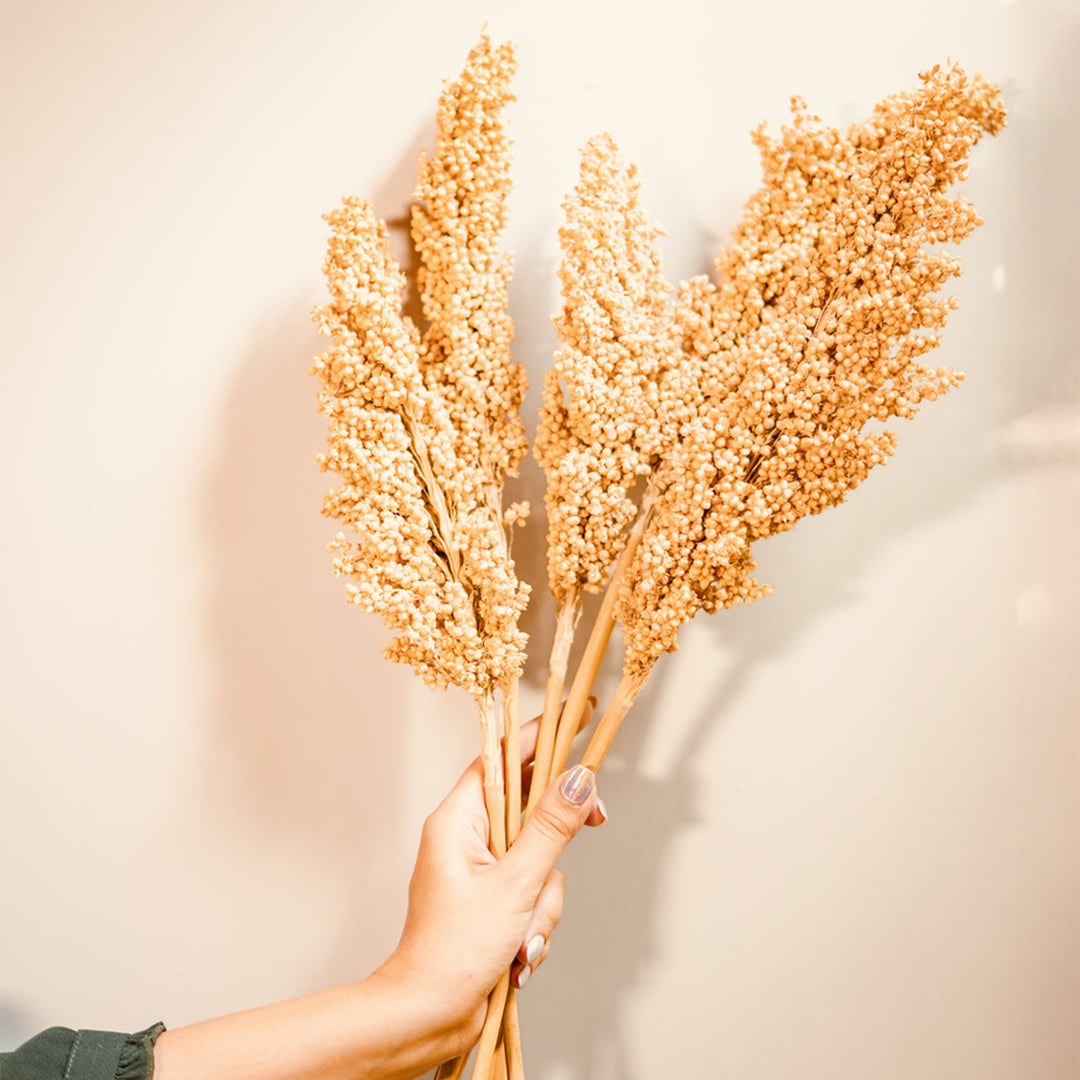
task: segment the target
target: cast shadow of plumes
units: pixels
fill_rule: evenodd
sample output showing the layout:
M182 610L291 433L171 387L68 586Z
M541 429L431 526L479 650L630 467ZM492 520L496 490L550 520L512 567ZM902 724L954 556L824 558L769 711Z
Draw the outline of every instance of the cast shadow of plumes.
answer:
M679 700L671 663L663 657L624 726L602 772L599 786L613 809L613 820L596 834L577 839L561 861L568 880L567 908L550 961L522 999L522 1020L529 1071L542 1080L552 1076L588 1080L646 1080L627 1048L633 1045L624 1015L628 999L646 983L646 972L658 958L664 887L676 839L702 820L703 777L698 762L704 747L721 725L736 719L741 694L761 667L795 646L824 616L854 599L852 582L884 546L903 541L903 534L975 494L994 470L971 465L973 470L931 501L921 501L917 490L891 504L848 510L835 530L823 516L819 533L801 523L801 545L778 546L766 559L764 544L760 554L773 578L784 579L784 591L748 607L730 609L706 620L716 651L732 662L723 663L700 700L705 702L690 719L671 763L660 777L645 772L641 764L647 726L661 702L668 710ZM778 690L777 708L783 707L783 690Z
M699 822L703 783L698 759L720 726L736 718L741 694L764 665L791 650L831 613L858 600L859 580L888 549L904 544L906 536L958 511L1019 465L998 432L1008 417L989 415L987 402L976 402L957 426L948 414L952 394L910 425L900 422L898 458L850 496L849 505L799 523L798 528L755 546L759 580L775 584L776 594L755 604L700 617L694 633L705 635L724 658L709 690L695 699L705 702L687 722L671 763L659 777L642 768L646 727L658 705L678 708L678 687L671 681L672 664L662 657L606 760L599 785L613 809L612 821L596 834L577 839L562 859L568 882L567 908L548 967L522 997L522 1020L529 1071L541 1080L645 1080L628 1047L634 1045L624 1012L631 995L645 985L647 968L658 958L663 885L676 839ZM954 333L953 355L980 356L992 366L1007 364L1009 357L992 341L992 328L968 323L965 331ZM1049 381L1016 406L1018 411L1053 399ZM790 688L777 687L777 709L790 701ZM990 440L970 437L973 430L994 431ZM883 679L903 674L886 669L889 658L883 655ZM797 709L787 722L800 723Z
M330 575L325 546L335 528L318 513L329 479L320 475L313 457L325 441L325 423L316 411L316 383L306 370L321 345L304 307L298 303L277 311L239 369L221 420L221 435L207 487L205 513L212 582L207 613L208 636L218 672L216 706L208 739L211 810L222 825L279 854L299 853L327 868L338 891L362 894L392 835L393 779L402 751L398 717L404 708L405 682L379 655L386 635L378 621L351 608ZM375 946L395 931L373 917L371 953L336 955L334 978L354 978L359 965L376 963ZM400 911L383 916L399 926Z
M297 853L317 862L362 928L347 916L331 956L312 958L311 987L351 981L380 962L396 941L403 919L403 890L387 902L373 902L396 859L397 832L393 815L404 751L401 720L412 676L380 656L390 636L380 621L346 604L341 585L331 578L325 546L339 526L319 515L323 495L338 479L319 472L314 456L325 445L326 425L316 408L318 383L309 373L310 360L327 345L310 322L308 306L299 301L275 311L239 368L221 420L222 431L207 489L205 518L212 561L209 636L219 672L212 734L215 812L278 852ZM393 247L401 247L419 147L431 135L427 124L374 197L375 211L388 219Z

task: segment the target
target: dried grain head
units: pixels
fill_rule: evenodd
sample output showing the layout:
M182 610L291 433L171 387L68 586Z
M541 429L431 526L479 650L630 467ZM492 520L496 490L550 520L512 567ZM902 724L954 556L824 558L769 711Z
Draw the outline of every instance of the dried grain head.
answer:
M433 156L422 155L412 215L412 236L420 262L417 280L428 328L424 335L421 362L425 380L444 400L450 413L459 458L483 470L492 485L501 486L505 474L514 472L527 447L519 410L526 386L524 368L512 362L510 349L513 332L507 293L512 270L511 257L499 247L511 187L509 142L502 115L512 96L509 87L516 63L510 43L495 46L486 35L471 52L459 79L447 85L439 100L437 146Z
M321 468L338 474L342 482L325 496L323 512L348 527L331 542L334 574L346 578L349 601L382 617L390 628L402 632L385 651L390 658L407 662L432 686L459 685L472 695L486 695L522 670L525 640L516 621L527 600L527 588L516 580L501 524L486 505L483 478L474 463L459 460L449 409L421 374L419 334L400 309L404 279L388 247L386 228L365 201L351 197L327 217L332 229L324 268L332 301L313 313L322 333L334 340L312 367L324 382L319 404L328 421L328 451L319 458Z
M601 587L624 541L626 529L637 511L629 491L650 470L664 448L658 413L658 382L675 355L666 309L670 290L662 275L657 241L660 231L648 222L642 209L636 170L624 162L610 135L594 137L583 149L578 185L564 204L566 223L559 233L564 255L559 272L564 306L553 321L562 345L544 382L544 403L534 451L547 476L548 556L549 584L558 599Z
M646 670L663 651L674 649L676 628L696 613L758 598L767 591L753 580L750 545L838 502L894 451L894 432L864 430L868 421L913 416L919 404L958 384L957 372L922 365L956 301L938 292L961 268L956 256L930 246L962 241L980 221L969 204L948 192L965 174L970 151L982 135L999 131L1005 116L998 89L953 67L923 73L920 89L883 100L868 121L843 131L827 126L794 98L794 119L775 139L759 128L754 137L761 154L765 182L749 201L732 243L717 259L717 282L696 278L679 286L676 313L682 356L661 382L661 412L665 423L681 431L681 443L657 471L663 490L623 589L618 614L625 627L628 670Z

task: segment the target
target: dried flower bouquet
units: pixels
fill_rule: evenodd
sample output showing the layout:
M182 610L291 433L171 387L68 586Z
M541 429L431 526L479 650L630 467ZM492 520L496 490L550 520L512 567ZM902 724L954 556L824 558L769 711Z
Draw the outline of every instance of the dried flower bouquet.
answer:
M775 137L755 131L764 176L728 246L716 260L716 280L696 277L671 288L663 278L655 228L643 213L636 173L607 134L589 140L560 235L563 308L554 320L561 346L544 381L544 404L533 451L546 474L548 576L557 614L529 805L564 765L616 622L622 628L623 676L582 759L595 770L659 656L677 647L677 628L696 614L758 599L770 590L755 581L751 545L842 499L896 448L896 434L866 425L903 416L959 383L958 372L922 365L955 302L938 292L961 269L956 257L929 245L963 240L980 221L970 204L949 194L982 134L1000 131L1006 117L997 88L952 66L923 73L919 89L884 99L867 122L833 129L793 98L793 120ZM509 143L501 120L514 67L513 49L483 38L440 98L436 153L421 157L412 222L425 332L401 312L405 281L371 205L353 196L326 217L332 229L325 268L331 299L314 317L333 344L315 362L330 433L321 465L343 481L326 496L324 512L349 527L330 546L350 599L399 632L385 654L410 664L430 685L463 687L477 701L492 852L502 855L522 824L517 690L527 643L517 623L529 597L510 556L510 530L524 523L528 505L503 506L502 488L528 449L519 412L526 379L510 357L509 256L500 249L509 186ZM472 1075L523 1077L516 1007L507 972L492 995ZM604 593L566 699L567 662L586 591ZM443 1066L439 1077L461 1076L465 1058Z
M555 320L564 346L545 385L545 410L535 445L547 475L549 577L556 597L580 585L593 589L614 561L601 610L563 716L553 766L565 761L577 716L615 621L623 628L624 675L582 761L595 768L660 654L675 649L678 627L696 614L758 599L770 590L753 580L752 542L791 528L800 518L837 504L896 448L895 432L867 429L868 422L912 417L919 405L958 384L960 373L922 365L956 301L937 293L961 268L956 256L928 246L962 241L981 222L971 205L948 190L966 174L969 152L984 134L1000 131L1006 117L997 88L954 67L924 72L919 89L882 100L870 120L838 131L808 112L802 99L792 99L793 121L774 139L760 127L755 133L765 181L748 203L731 245L716 259L716 282L702 276L679 284L669 310L651 229L643 226L632 175L609 140L594 140L585 150L578 192L568 203L563 242L564 312ZM627 249L618 256L619 273L605 273L604 233L621 220ZM639 476L645 493L634 508L627 487ZM607 484L607 501L579 496ZM613 534L617 542L606 546L592 538Z

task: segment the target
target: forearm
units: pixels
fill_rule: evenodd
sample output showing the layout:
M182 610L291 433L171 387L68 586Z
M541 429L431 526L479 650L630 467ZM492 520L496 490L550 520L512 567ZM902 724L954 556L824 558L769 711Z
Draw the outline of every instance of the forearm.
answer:
M416 984L398 977L390 963L363 982L256 1009L249 1010L163 1033L156 1042L154 1080L397 1080L416 1076L463 1049L467 1034L451 1023L437 1001Z
M471 1049L481 1034L489 992L508 967L531 972L542 962L562 908L562 876L552 870L559 853L584 823L600 824L605 818L595 799L593 774L579 765L550 785L507 855L496 861L489 850L480 761L476 761L426 822L409 892L409 907L400 944L385 964L363 982L166 1032L157 1039L153 1080L408 1080ZM536 723L522 729L524 760L531 759Z

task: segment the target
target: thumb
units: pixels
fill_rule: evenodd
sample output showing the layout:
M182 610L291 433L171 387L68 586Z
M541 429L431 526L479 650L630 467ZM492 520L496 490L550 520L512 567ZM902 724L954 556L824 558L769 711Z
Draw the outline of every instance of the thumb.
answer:
M583 765L578 765L558 776L547 789L523 827L519 837L496 865L519 880L528 889L539 892L560 854L585 823L596 805L595 774Z

